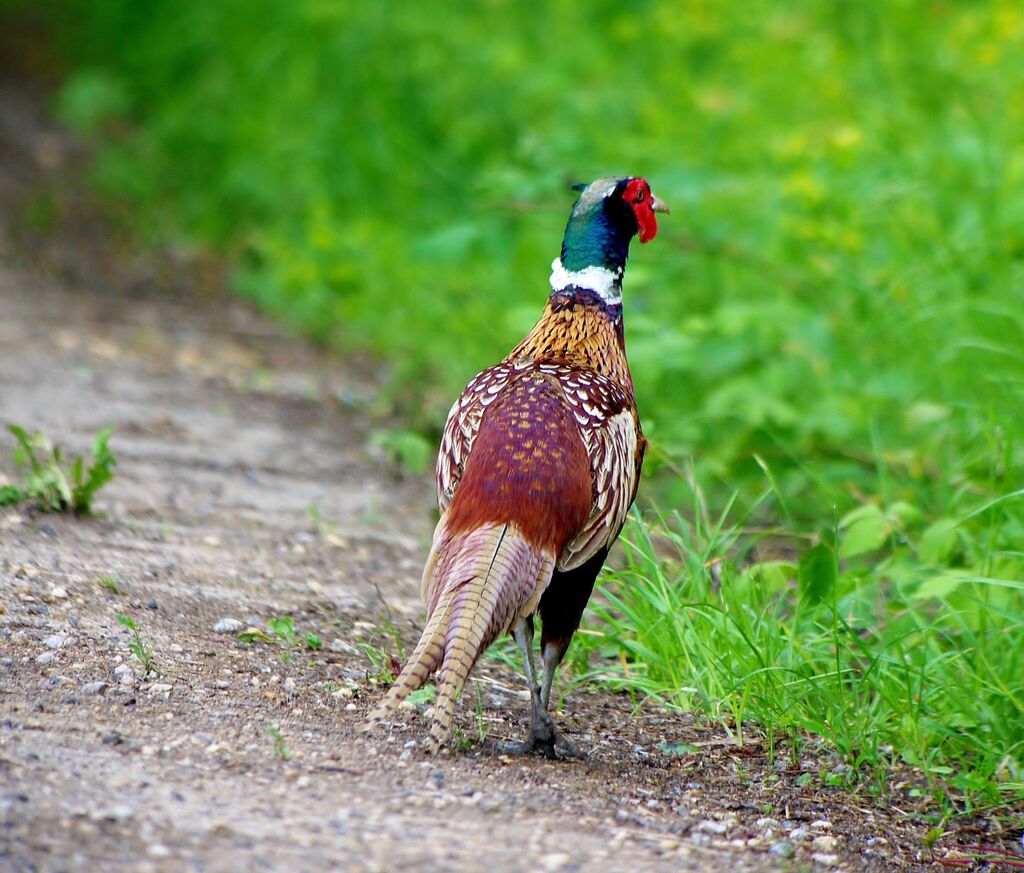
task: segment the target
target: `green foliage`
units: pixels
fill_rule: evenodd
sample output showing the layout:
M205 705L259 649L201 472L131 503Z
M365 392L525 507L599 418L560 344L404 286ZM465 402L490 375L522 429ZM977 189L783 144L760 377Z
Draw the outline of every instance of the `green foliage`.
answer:
M384 353L392 363L391 396L418 428L436 429L456 390L528 329L545 297L546 266L555 254L572 196L566 184L613 172L643 172L674 209L655 244L634 255L627 279L627 331L639 402L653 443L649 468L690 456L712 500L753 500L767 462L797 524L858 507L863 495L910 500L935 517L950 516L979 489L995 492L1021 468L1023 353L1024 168L1017 135L1024 118L1024 17L1015 1L838 4L816 0L781 5L652 3L581 10L561 4L541 15L525 0L463 5L446 16L418 4L159 2L49 0L74 69L59 103L65 118L102 138L94 174L100 188L137 206L137 225L162 238L182 235L235 252L237 289L314 336ZM423 448L402 434L387 436L388 450L419 467ZM850 538L870 546L885 524L865 519ZM662 488L673 503L682 493L668 478ZM118 115L133 124L131 136L108 120Z
M132 639L128 645L129 649L142 666L144 675L149 675L156 672L153 652L141 635L141 624L137 623L130 617L119 613L116 617L117 622L131 631Z
M409 694L407 698L409 702L417 706L433 702L436 697L436 688L432 683L428 683L421 688Z
M370 436L370 444L384 452L402 467L415 475L423 474L432 466L436 450L433 441L427 440L422 433L402 428L392 428L373 431Z
M274 756L281 760L287 760L289 756L289 751L284 737L276 723L265 726L265 732L271 740Z
M300 633L296 627L293 619L288 616L270 618L267 623L269 634L257 629L248 629L239 633L236 637L242 642L251 644L257 642L276 643L283 648L282 657L286 660L290 658L290 650L307 650L314 651L322 649L323 645L321 638L317 634L310 632Z
M91 450L92 462L87 466L83 458L76 456L65 469L63 454L59 446L55 446L41 433L30 434L19 425L7 424L8 429L18 442L13 454L14 466L28 468L20 484L0 487L0 506L33 500L43 511L70 511L77 515L92 515L92 502L96 493L113 478L116 459L107 445L114 427L102 428L94 437Z
M117 597L123 593L117 582L113 577L107 576L100 576L96 583L102 588Z
M967 515L957 520L971 556L969 564L934 566L919 527L902 530L901 544L879 561L837 560L833 549L821 542L805 548L798 565L754 559L756 551L780 545L723 520L709 521L694 501L694 523L677 514L657 525L630 524L626 568L614 573L599 593L586 633L576 638L575 664L590 662L583 678L649 696L669 706L699 710L742 736L752 723L766 737L770 750L807 732L823 737L865 781L879 780L897 757L923 771L932 797L947 807L1024 799L1024 647L1013 643L1024 630L1024 552L1009 556L988 548L988 529Z

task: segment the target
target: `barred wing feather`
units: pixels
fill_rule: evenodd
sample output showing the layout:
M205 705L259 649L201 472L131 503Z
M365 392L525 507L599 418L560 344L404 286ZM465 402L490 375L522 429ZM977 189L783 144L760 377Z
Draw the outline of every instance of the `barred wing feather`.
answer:
M460 482L485 410L517 374L517 368L507 363L501 363L479 373L468 385L449 411L443 433L435 470L439 506L442 513L446 511Z
M556 374L578 424L591 464L593 505L590 517L582 529L567 545L559 557L557 567L561 571L574 569L614 542L625 523L628 511L636 495L646 441L642 434L632 397L615 381L592 371L555 364L541 364L538 369Z

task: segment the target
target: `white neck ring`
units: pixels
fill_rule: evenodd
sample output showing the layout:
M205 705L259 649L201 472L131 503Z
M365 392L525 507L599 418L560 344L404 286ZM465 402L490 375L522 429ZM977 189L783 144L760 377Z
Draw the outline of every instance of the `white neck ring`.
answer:
M613 270L598 266L590 266L578 271L565 270L560 258L556 258L552 263L550 282L553 291L559 292L571 287L591 290L607 304L617 305L622 303L621 284L623 272L621 268Z

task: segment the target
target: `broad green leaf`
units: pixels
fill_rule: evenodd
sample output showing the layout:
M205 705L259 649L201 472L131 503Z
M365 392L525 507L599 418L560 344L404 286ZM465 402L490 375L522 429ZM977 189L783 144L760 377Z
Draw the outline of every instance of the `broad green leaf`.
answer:
M919 523L923 517L921 509L917 506L907 501L896 501L887 507L886 514L898 520L901 525L911 525Z
M799 585L802 599L812 603L816 603L830 597L837 580L837 569L834 552L822 543L808 550L801 558L798 570Z
M431 702L436 698L436 687L432 684L428 684L407 695L407 700L414 705L420 705Z
M956 552L960 544L960 539L957 520L947 518L936 521L925 530L921 537L918 549L921 560L929 564L947 564Z
M954 591L965 581L962 577L958 577L946 574L939 574L931 577L923 582L914 592L912 596L916 599L936 598L941 599Z
M848 526L842 538L841 554L845 558L850 558L880 548L886 541L892 530L892 524L882 514L861 516Z
M852 525L864 519L874 519L883 517L880 508L873 504L865 504L854 509L847 513L840 519L839 526L844 529L848 528Z
M791 579L796 578L798 570L797 566L791 562L777 561L767 561L758 563L746 568L738 578L737 585L759 585L769 592L776 592L786 587Z

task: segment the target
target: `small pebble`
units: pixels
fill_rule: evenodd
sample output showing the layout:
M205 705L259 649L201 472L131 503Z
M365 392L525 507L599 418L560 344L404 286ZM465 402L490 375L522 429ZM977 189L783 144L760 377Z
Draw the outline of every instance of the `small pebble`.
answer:
M836 854L812 853L811 859L822 866L828 866L830 867L838 865L839 859Z
M727 822L711 820L705 820L696 825L697 830L708 834L723 835L727 833L729 829L729 825Z
M245 626L242 622L232 617L223 617L213 626L212 630L216 633L235 633L241 631Z
M794 853L794 848L788 841L778 841L772 845L769 851L773 855L780 857L787 858L792 857Z
M539 860L542 867L550 873L560 870L570 864L571 860L571 856L565 853L552 853L541 856Z
M59 656L56 651L51 651L40 654L36 658L36 662L41 665L47 665L57 660Z
M106 682L101 680L87 683L81 687L81 693L85 696L95 696L103 694L110 685Z
M70 635L66 633L57 633L47 638L43 643L49 648L55 650L63 649L69 645L72 639Z
M789 835L791 840L796 841L801 841L806 839L809 833L807 827L799 826L790 831Z
M835 851L839 842L836 837L829 835L821 835L813 839L811 845L814 850L825 853L831 853Z

